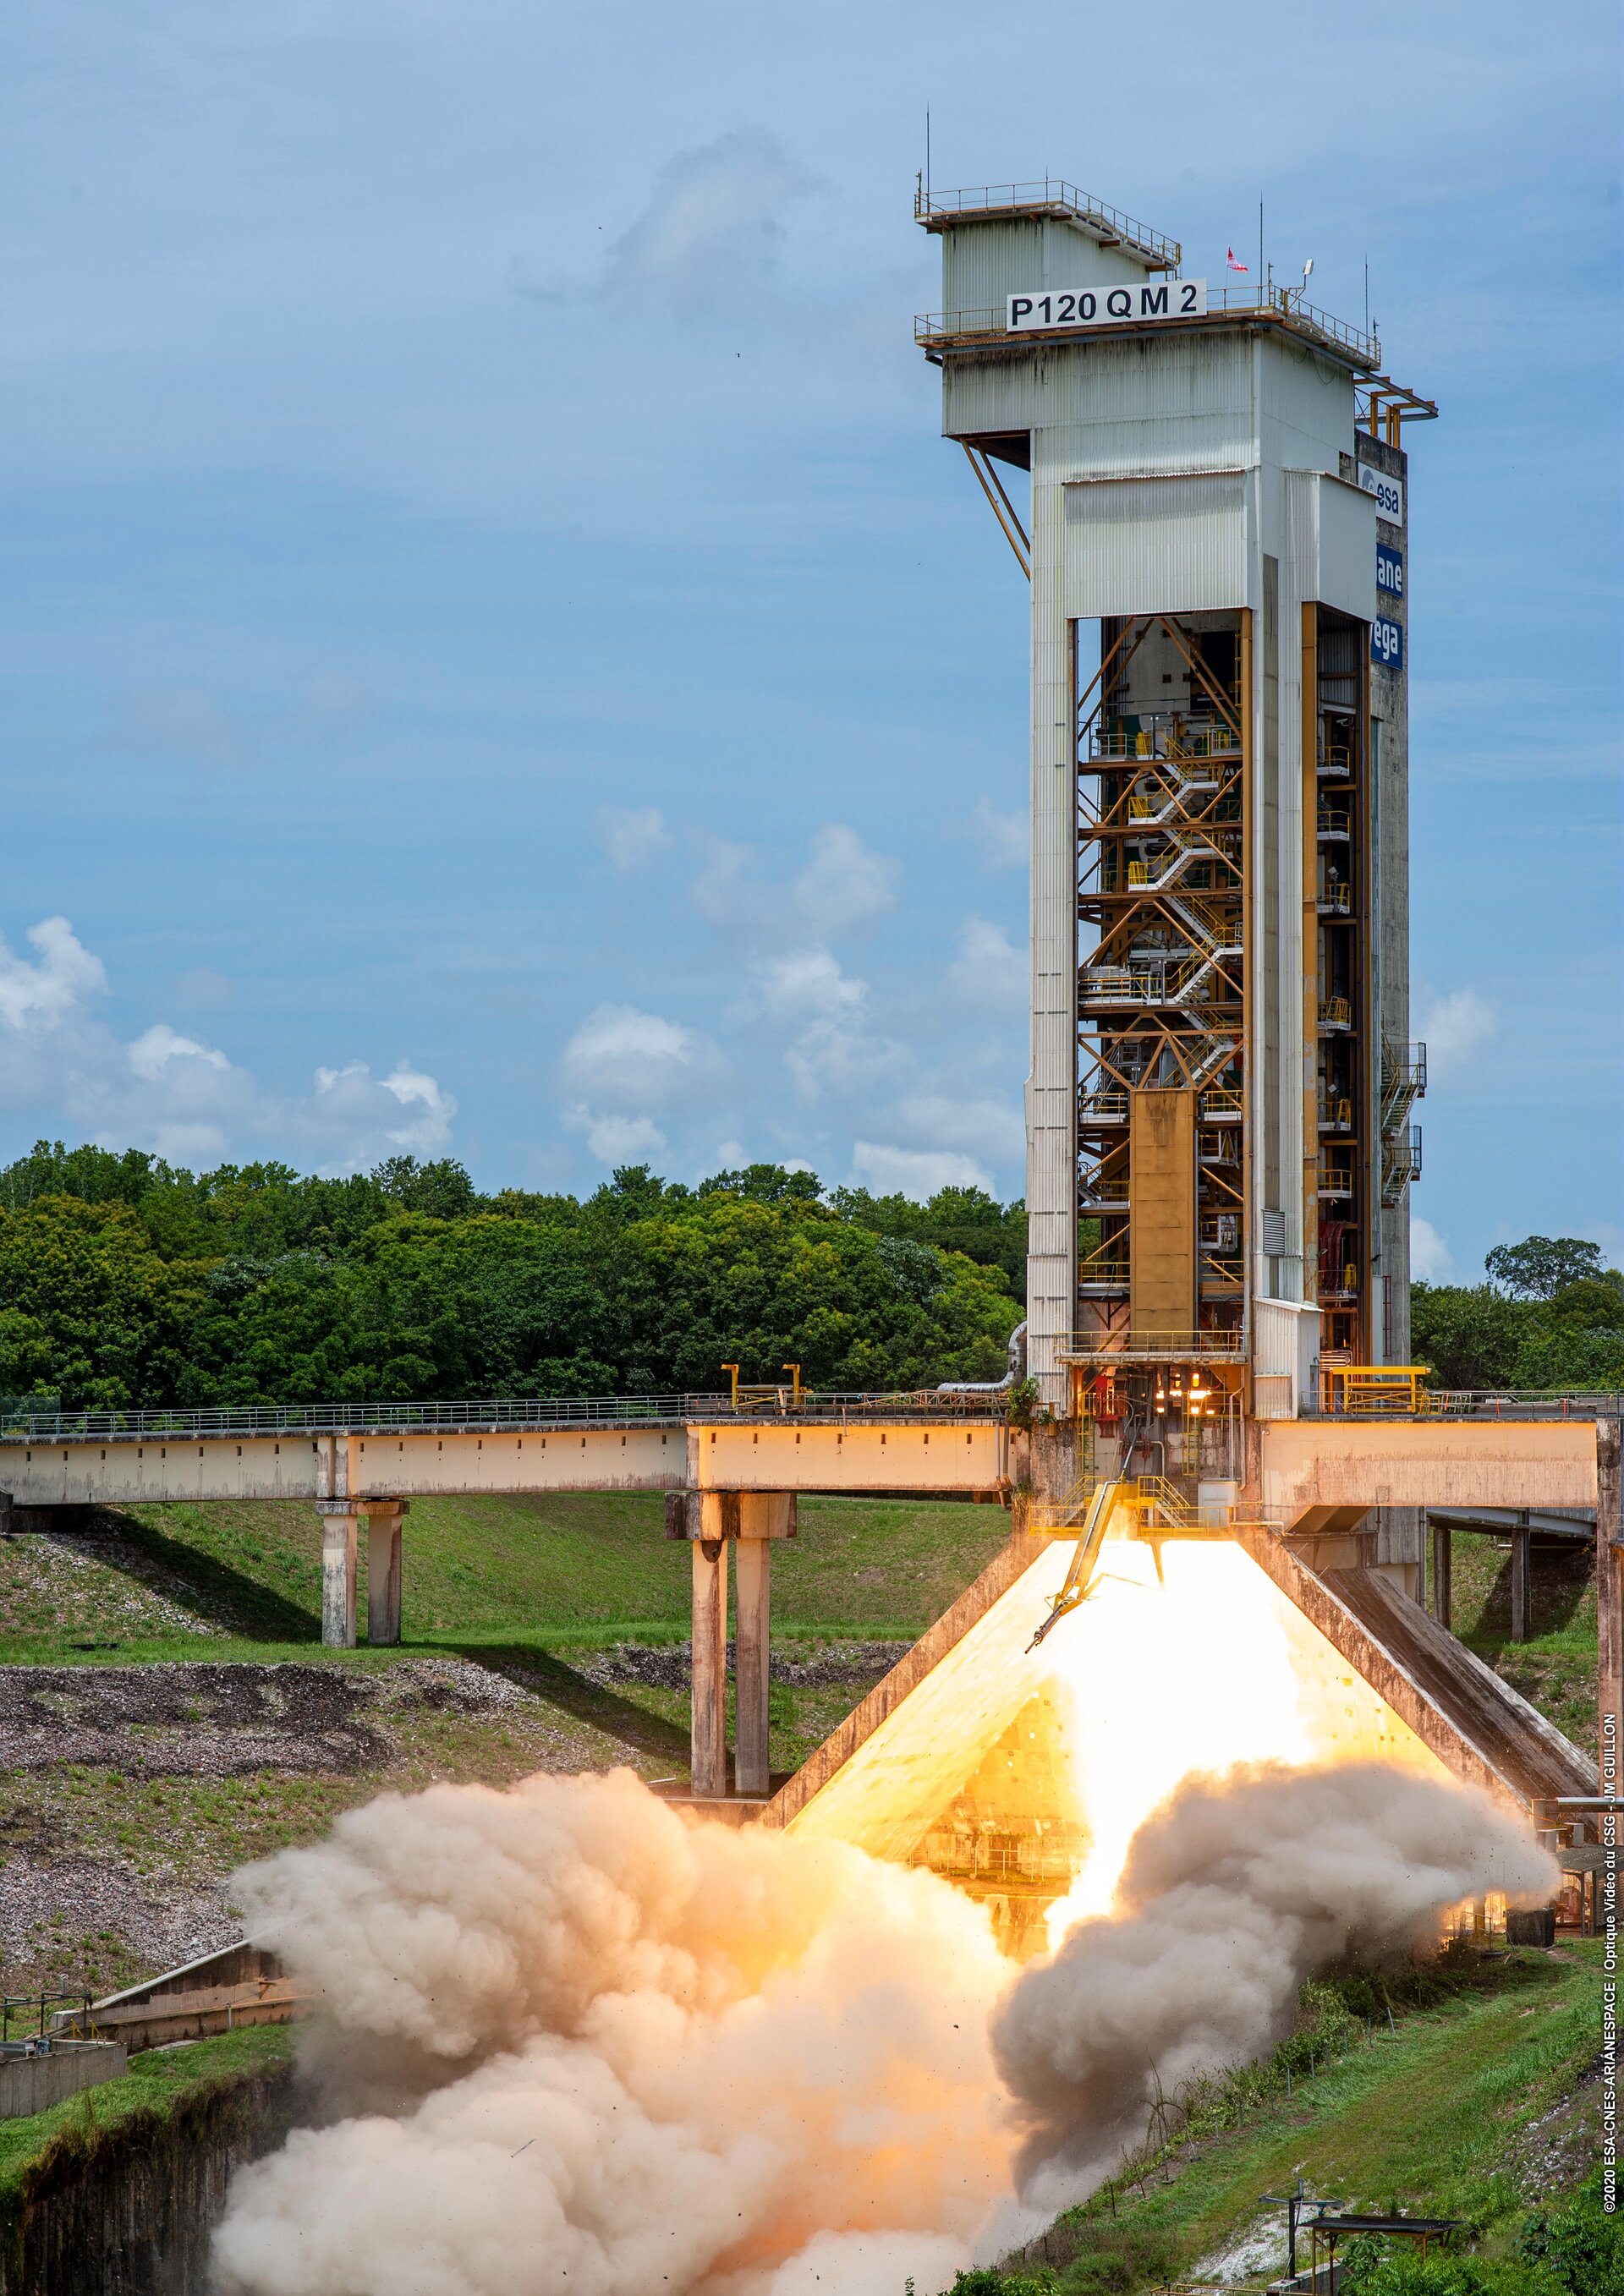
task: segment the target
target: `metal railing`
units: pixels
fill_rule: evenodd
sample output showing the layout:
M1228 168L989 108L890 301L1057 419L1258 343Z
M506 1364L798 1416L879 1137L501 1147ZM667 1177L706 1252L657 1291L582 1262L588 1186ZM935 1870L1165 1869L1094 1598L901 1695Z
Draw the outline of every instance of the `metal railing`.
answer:
M1236 1360L1243 1355L1244 1335L1239 1325L1136 1334L1122 1331L1075 1332L1056 1349L1062 1362L1103 1364L1164 1363L1212 1358Z
M665 1427L695 1421L759 1420L766 1412L789 1418L845 1420L871 1416L985 1416L989 1403L971 1395L939 1396L934 1387L899 1391L817 1390L803 1386L795 1398L788 1383L780 1389L742 1389L736 1406L727 1393L690 1393L601 1398L469 1400L438 1403L391 1403L35 1413L17 1412L0 1418L0 1443L39 1446L118 1440L168 1444L234 1439L435 1433L516 1433L568 1429Z
M915 194L915 219L925 223L1041 208L1093 226L1103 234L1139 250L1159 268L1177 269L1182 258L1181 243L1062 180L1046 177L1028 182L935 191L920 183Z
M1203 319L1236 322L1250 320L1270 324L1341 352L1365 367L1381 365L1380 340L1303 301L1288 290L1208 288L1206 314L1188 317L1120 322L1124 328L1150 324L1174 327L1201 326ZM926 348L947 342L1009 337L1006 307L917 314L915 322L915 340ZM1021 330L1021 341L1038 344L1055 336L1110 332L1110 327L1058 328Z
M0 1997L0 2049L9 2054L20 2053L30 2054L52 2038L52 2021L70 2013L83 2019L82 2030L89 2032L92 1997L88 1990L65 1988L32 1995Z
M1094 724L1088 731L1086 757L1107 763L1150 763L1188 764L1222 758L1238 759L1242 746L1240 728L1219 718L1197 726L1185 712L1151 714L1148 725L1143 714L1136 728L1130 729L1116 721ZM1218 786L1216 782L1204 779L1197 785L1206 788Z
M1384 1209L1395 1209L1407 1186L1423 1177L1423 1145L1421 1127L1407 1126L1397 1136L1384 1136L1382 1146L1382 1201Z

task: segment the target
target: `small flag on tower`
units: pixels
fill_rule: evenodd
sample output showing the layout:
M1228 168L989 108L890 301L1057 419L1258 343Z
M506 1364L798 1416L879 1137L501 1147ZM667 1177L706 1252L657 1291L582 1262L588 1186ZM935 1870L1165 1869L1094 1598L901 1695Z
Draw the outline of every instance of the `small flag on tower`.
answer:
M1245 273L1249 270L1249 266L1236 258L1234 249L1227 249L1227 268L1234 272Z

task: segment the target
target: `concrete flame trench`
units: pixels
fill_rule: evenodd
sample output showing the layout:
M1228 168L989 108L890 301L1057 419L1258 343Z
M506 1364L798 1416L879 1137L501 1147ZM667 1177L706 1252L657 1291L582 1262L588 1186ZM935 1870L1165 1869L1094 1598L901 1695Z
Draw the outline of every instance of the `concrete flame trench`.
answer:
M666 1494L666 1534L690 1542L693 1585L693 1793L772 1824L800 1824L817 1798L851 1798L882 1750L905 1766L908 1734L949 1727L972 1768L1013 1720L1002 1693L982 1711L963 1695L964 1673L943 1663L1041 1616L1042 1561L1062 1544L1021 1527L1024 1496L1059 1496L1075 1478L1065 1429L1028 1436L991 1414L709 1413L674 1422L572 1423L560 1416L492 1424L192 1429L172 1421L160 1432L57 1433L0 1441L0 1500L19 1510L139 1501L305 1499L324 1519L324 1639L354 1643L358 1527L371 1540L370 1630L374 1643L398 1641L411 1497L447 1494L644 1490ZM1597 1767L1405 1594L1390 1575L1364 1566L1356 1525L1371 1507L1595 1509L1601 1636L1601 1711L1624 1709L1619 1421L1613 1417L1442 1423L1423 1419L1250 1421L1240 1513L1252 1526L1232 1535L1344 1669L1453 1773L1523 1808L1595 1790ZM1016 1505L1016 1528L984 1574L789 1783L769 1794L767 1710L772 1546L795 1532L799 1493L953 1496ZM735 1576L736 1741L730 1796L725 1727L728 1569ZM1000 1612L1001 1598L1025 1581L1030 1596ZM950 1716L940 1693L956 1672L959 1687Z

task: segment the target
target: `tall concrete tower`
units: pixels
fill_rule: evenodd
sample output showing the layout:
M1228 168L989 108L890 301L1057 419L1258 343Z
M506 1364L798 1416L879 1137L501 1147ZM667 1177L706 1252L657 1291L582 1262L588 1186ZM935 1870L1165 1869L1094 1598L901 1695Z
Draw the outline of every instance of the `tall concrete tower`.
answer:
M1421 1160L1410 1109L1424 1084L1424 1051L1409 1041L1407 851L1407 468L1400 426L1437 410L1382 375L1379 343L1266 280L1218 285L1183 275L1179 245L1062 182L921 193L916 213L943 250L942 309L918 321L917 339L943 375L943 433L962 444L1031 583L1031 1067L1028 1089L1029 1365L1055 1414L1159 1431L1183 1442L1182 1472L1213 1472L1218 1427L1315 1408L1322 1366L1407 1361L1407 1190ZM1030 473L1027 521L999 466Z

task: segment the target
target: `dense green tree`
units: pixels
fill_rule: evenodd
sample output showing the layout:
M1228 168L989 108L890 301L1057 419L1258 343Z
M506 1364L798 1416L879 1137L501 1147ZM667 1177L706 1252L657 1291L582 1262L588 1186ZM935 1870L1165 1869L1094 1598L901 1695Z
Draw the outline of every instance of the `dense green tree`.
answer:
M828 1199L840 1216L864 1228L955 1252L1000 1272L1013 1297L1025 1299L1027 1223L1023 1202L1003 1206L978 1187L944 1188L923 1205L898 1193L877 1197L862 1189L838 1188Z
M1485 1267L1492 1282L1518 1299L1546 1300L1566 1286L1586 1280L1599 1278L1603 1275L1601 1250L1596 1244L1571 1237L1549 1238L1534 1235L1515 1245L1494 1247L1486 1257Z
M0 1176L0 1393L60 1395L67 1407L420 1399L718 1389L724 1362L739 1362L748 1380L777 1379L785 1362L800 1363L808 1385L874 1388L998 1375L1018 1307L998 1267L825 1201L815 1176L767 1164L718 1175L697 1190L627 1167L585 1201L513 1191L482 1199L459 1164L393 1158L368 1176L307 1178L275 1162L188 1174L150 1158L43 1143ZM972 1226L1009 1217L984 1198L970 1206Z
M1431 1368L1438 1384L1452 1388L1486 1390L1511 1383L1525 1325L1526 1311L1490 1284L1471 1287L1436 1286L1420 1282L1411 1288L1412 1357Z

